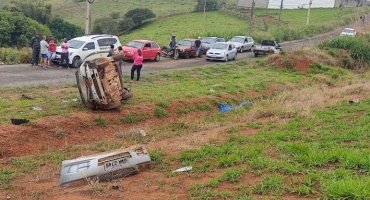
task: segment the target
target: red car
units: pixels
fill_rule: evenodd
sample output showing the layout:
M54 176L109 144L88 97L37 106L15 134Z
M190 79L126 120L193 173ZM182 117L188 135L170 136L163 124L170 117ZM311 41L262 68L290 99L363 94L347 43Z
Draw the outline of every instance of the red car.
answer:
M144 60L152 60L159 61L160 59L161 53L161 49L157 43L153 41L145 40L134 40L130 42L123 46L123 51L125 58L125 60L133 60L133 57L136 52L137 54L138 49L141 49L143 54Z

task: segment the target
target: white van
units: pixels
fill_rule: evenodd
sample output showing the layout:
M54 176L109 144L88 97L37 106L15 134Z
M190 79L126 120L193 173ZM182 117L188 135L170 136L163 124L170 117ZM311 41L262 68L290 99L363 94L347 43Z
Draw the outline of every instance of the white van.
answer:
M74 38L69 41L69 64L73 67L79 67L79 64L85 61L89 61L98 58L103 57L107 57L109 49L111 44L113 44L116 50L121 44L117 36L107 35L103 34L101 35L87 35L79 37ZM61 60L61 55L62 49L58 45L56 54L55 61L60 62Z

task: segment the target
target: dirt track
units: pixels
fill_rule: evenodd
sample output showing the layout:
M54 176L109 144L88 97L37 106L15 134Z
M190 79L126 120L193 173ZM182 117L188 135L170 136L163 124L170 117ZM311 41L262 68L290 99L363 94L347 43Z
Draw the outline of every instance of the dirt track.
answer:
M74 74L77 69L60 69L56 67L44 70L39 67L30 67L30 64L22 64L18 65L0 65L0 87L9 86L19 86L43 84L47 84L69 82L74 82L75 80ZM162 57L159 62L149 61L144 62L144 67L141 73L149 73L157 71L176 69L202 66L215 64L217 62L207 62L204 57L198 60L194 59L183 59L175 60ZM301 48L307 46L312 46L322 41L338 36L344 27L342 27L333 31L317 36L303 40L285 42L281 43L283 49L288 51ZM245 52L243 53L239 53L237 60L250 59L255 59L253 53L249 52ZM128 75L131 68L131 62L125 62L123 72Z

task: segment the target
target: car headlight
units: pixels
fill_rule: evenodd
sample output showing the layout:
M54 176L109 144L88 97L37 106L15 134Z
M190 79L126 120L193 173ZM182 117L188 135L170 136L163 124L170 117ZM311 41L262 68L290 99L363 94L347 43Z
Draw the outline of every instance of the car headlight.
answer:
M135 53L131 52L126 52L129 54L133 55Z

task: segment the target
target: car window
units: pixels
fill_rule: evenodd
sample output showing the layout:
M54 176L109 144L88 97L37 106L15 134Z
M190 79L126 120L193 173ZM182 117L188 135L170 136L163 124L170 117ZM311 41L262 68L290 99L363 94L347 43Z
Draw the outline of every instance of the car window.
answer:
M224 49L228 48L228 45L223 43L217 43L213 45L212 48L213 49Z
M146 43L144 47L149 48L151 48L151 44L150 43Z
M78 49L86 42L82 41L73 39L69 41L69 48L76 49Z
M207 43L210 44L214 43L215 40L212 38L206 38L208 37L204 38L200 41L203 43Z
M192 44L192 42L188 40L181 40L177 43L182 46L191 46Z
M100 47L105 46L111 46L109 45L113 44L117 43L117 39L115 38L101 38L103 39L98 39L97 42Z
M137 48L140 48L141 49L143 45L143 43L141 42L136 41L132 41L127 44L125 46Z
M154 42L151 43L152 48L159 48L159 46Z
M244 42L243 38L238 37L234 37L229 41L234 42L243 43Z
M94 42L89 42L91 43L88 43L83 47L86 48L89 50L94 50L95 49L95 45Z

